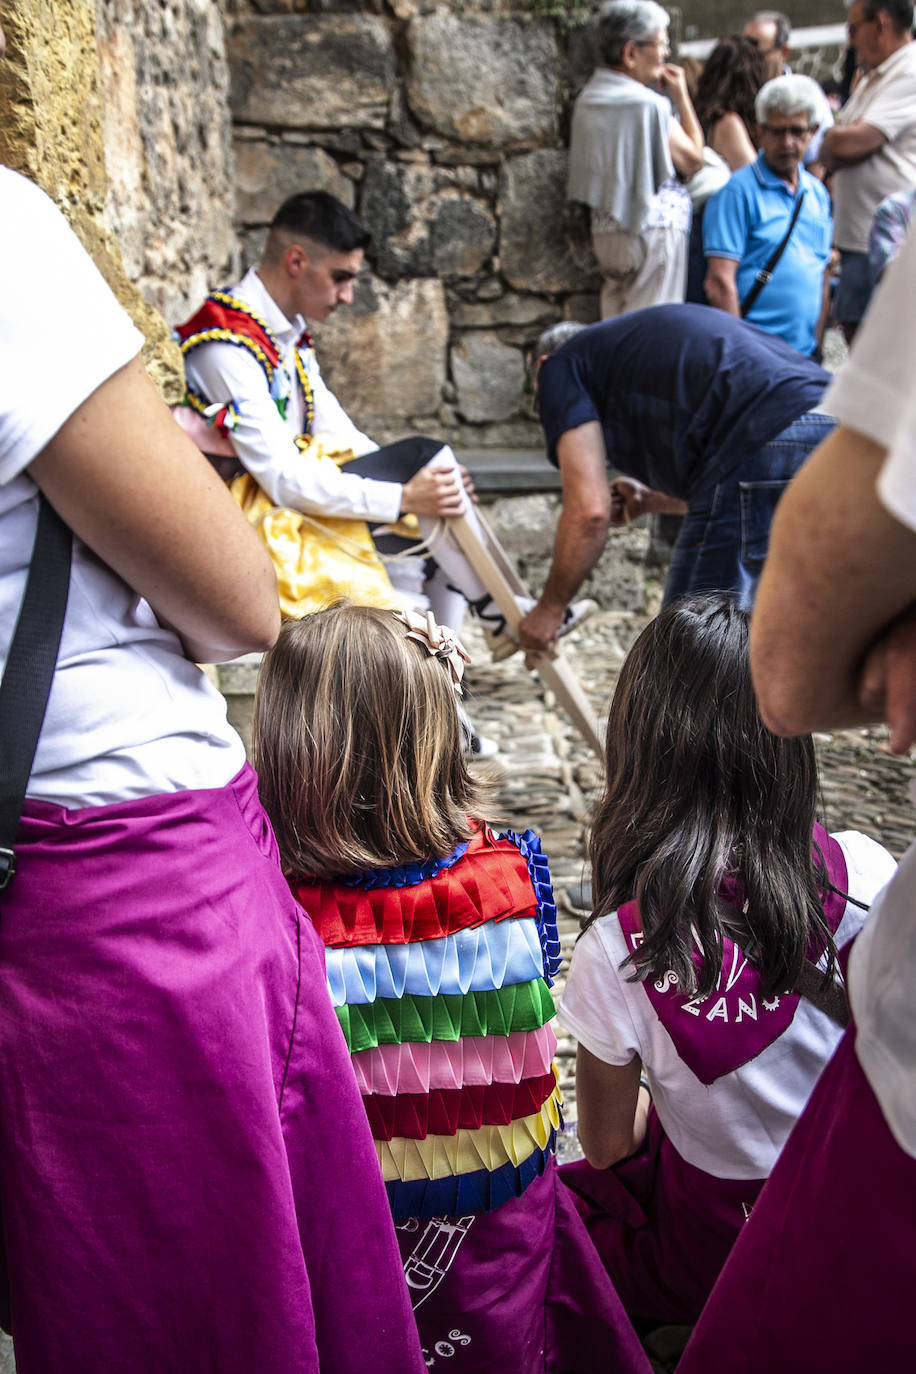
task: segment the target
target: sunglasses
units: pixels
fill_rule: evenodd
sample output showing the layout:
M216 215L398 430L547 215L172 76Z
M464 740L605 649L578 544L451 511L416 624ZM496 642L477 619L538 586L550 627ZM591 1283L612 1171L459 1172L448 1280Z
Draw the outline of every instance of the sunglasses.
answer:
M792 125L776 127L765 123L760 125L761 130L776 138L783 137L787 135L794 139L800 139L808 135L812 132L810 126Z

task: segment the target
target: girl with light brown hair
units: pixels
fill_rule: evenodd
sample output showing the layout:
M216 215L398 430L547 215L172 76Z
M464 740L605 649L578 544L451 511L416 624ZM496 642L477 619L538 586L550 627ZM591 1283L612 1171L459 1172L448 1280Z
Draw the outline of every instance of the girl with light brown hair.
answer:
M497 834L485 820L485 789L467 771L456 700L467 656L453 632L424 617L343 603L283 627L277 646L265 657L256 699L255 742L262 800L275 826L287 879L326 945L326 978L375 1139L424 1352L448 1358L450 1371L507 1368L526 1374L564 1369L648 1372L648 1364L566 1190L558 1187L554 1153L561 1122L549 986L560 963L555 911L546 859L533 832Z

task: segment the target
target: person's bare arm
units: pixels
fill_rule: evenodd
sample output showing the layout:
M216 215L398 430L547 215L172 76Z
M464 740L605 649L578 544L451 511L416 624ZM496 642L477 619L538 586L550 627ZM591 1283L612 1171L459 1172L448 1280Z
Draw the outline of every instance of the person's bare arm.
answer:
M595 1169L603 1169L632 1154L642 1145L646 1133L649 1095L640 1085L641 1061L637 1055L623 1067L609 1065L580 1045L577 1049L576 1072L577 1134L588 1161Z
M737 113L727 112L717 120L710 133L709 146L725 161L732 172L755 161L757 156L757 151L749 136L743 120Z
M894 702L907 690L892 683L883 692L877 682L887 668L886 658L874 656L883 639L900 651L907 635L897 639L898 619L916 602L916 534L886 512L874 488L886 451L851 428L840 425L802 468L777 507L751 627L751 666L763 720L775 733L785 735L876 722L884 718L884 698ZM870 652L871 679L862 676Z
M556 445L562 480L562 507L556 531L552 563L543 592L536 606L520 622L518 635L522 647L539 653L549 649L555 641L567 606L600 557L605 545L610 522L611 498L606 469L606 452L603 432L599 421L590 421L563 434Z
M190 658L210 663L271 646L279 631L280 618L275 574L266 550L204 457L174 421L137 358L114 374L83 402L29 467L29 474L72 530L135 591L148 600L159 619L177 632Z
M835 125L825 133L820 152L820 161L828 174L840 168L855 165L865 160L887 142L887 136L874 126L860 119L848 125Z
M739 264L736 260L719 257L708 257L707 262L707 273L704 284L705 289L710 305L734 316L740 317L740 303L737 290L736 278Z
M679 174L686 179L703 167L703 133L687 90L684 69L674 64L665 64L662 70L661 87L668 92L680 121L671 120L669 124L669 146L673 163Z

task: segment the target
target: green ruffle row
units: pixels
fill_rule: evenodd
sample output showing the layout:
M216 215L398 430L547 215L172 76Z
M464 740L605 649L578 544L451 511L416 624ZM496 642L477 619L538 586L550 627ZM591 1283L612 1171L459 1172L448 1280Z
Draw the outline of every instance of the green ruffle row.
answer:
M538 1029L555 1015L554 1002L545 980L537 979L494 990L432 996L405 994L396 999L380 998L369 1004L344 1005L335 1009L351 1053L382 1045L406 1042L456 1041L467 1036L507 1035L513 1032Z

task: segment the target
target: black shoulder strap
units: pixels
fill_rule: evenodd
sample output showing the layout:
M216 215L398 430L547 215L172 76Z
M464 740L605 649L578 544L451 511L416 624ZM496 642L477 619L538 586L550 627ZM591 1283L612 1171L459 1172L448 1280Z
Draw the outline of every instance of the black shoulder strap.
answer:
M24 597L7 656L0 687L0 892L7 887L15 872L15 858L13 849L55 669L68 598L73 534L41 494L38 521Z
M790 239L801 210L806 192L803 188L796 201L793 213L787 230L782 240L772 254L764 267L757 272L754 283L743 300L740 304L740 314L742 318L746 318L766 284L772 279L773 273Z

